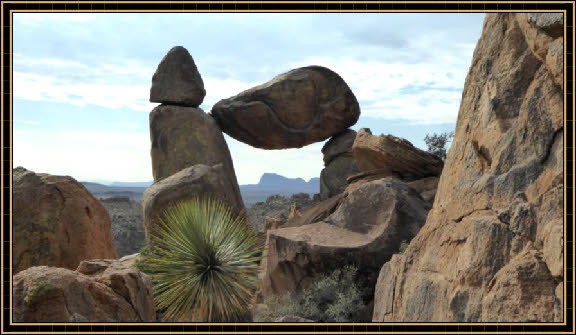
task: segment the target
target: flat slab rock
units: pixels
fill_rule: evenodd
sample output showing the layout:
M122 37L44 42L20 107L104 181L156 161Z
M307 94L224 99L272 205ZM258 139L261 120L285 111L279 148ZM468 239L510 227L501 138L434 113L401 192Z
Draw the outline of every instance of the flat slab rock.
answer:
M338 74L324 67L310 66L292 70L277 76L268 82L245 91L233 97L219 101L210 112L216 119L224 132L234 138L257 148L270 149L298 148L315 142L322 141L345 130L356 123L360 114L358 101L348 86Z
M443 164L442 160L434 155L415 147L407 140L389 135L373 136L370 129L364 128L357 133L352 149L357 166L361 171L370 173L377 170L379 174L386 174L397 176L404 180L414 180L434 176L438 176L442 173Z
M193 59L187 49L181 46L175 46L164 57L158 66L156 71L153 76L150 92L150 102L156 102L177 105L181 105L193 107L198 107L202 102L206 93L202 79Z

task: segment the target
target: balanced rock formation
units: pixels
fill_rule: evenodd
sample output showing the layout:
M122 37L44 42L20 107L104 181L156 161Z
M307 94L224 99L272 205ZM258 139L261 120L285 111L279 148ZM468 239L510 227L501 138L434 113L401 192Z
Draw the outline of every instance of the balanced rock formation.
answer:
M219 101L210 112L216 119L224 132L234 138L257 148L270 149L298 148L315 142L322 141L345 130L357 122L360 112L358 101L348 86L338 74L326 68L318 66L310 66L292 70L277 76L268 82L245 91L233 97Z
M197 108L166 105L159 105L150 114L151 157L154 178L155 182L172 175L185 168L198 164L211 165L222 164L227 176L224 176L233 187L229 190L240 198L240 193L230 153L222 132L212 117Z
M318 273L328 272L347 264L354 264L359 267L359 271L369 283L374 284L378 270L399 248L402 241L408 241L416 235L425 221L429 206L414 189L402 182L391 178L387 178L362 185L348 195L333 213L319 222L295 227L284 227L268 231L266 245L266 256L262 263L264 273L262 291L263 296L274 294L280 295L289 292L299 291L306 287Z
M361 171L366 174L377 174L381 177L387 176L391 176L407 181L420 179L432 176L438 176L442 173L443 164L442 160L436 156L432 154L415 147L407 140L389 135L373 136L370 129L364 128L357 133L352 149L356 164Z
M111 230L116 246L118 257L121 257L137 253L145 245L145 236L143 222L141 202L132 201L129 197L112 197L101 199L102 204L106 207L111 219Z
M84 186L69 176L57 176L32 172L21 167L13 169L13 207L12 218L13 240L13 272L17 273L32 266L45 265L75 269L82 260L98 258L117 258L116 249L111 232L110 218L103 204L88 192Z
M356 135L354 130L349 129L331 138L324 146L322 150L325 167L321 172L320 179L320 197L324 200L343 192L348 185L347 178L360 172L356 165L355 160L352 154L352 148Z
M150 91L150 102L156 102L183 106L198 107L202 102L206 93L204 87L203 81L191 55L183 46L176 46L171 49L160 62L152 79L152 85Z
M561 309L563 277L563 96L555 64L550 64L548 55L562 42L555 22L542 14L492 13L486 15L483 32L475 51L465 85L454 138L439 183L434 205L423 228L402 255L396 255L381 269L376 290L373 321L413 322L545 322L562 321Z
M144 224L147 236L150 234L150 228L158 222L158 217L162 215L167 208L179 202L189 200L195 197L210 197L219 199L225 203L236 213L246 213L241 197L230 191L234 189L222 164L211 166L198 164L182 170L160 181L155 183L144 192L143 197Z
M67 269L43 266L32 267L17 274L13 279L13 321L18 322L150 322L155 321L155 317L152 284L149 276L137 270L133 265L137 255L131 255L118 260L95 260L82 262L76 271Z

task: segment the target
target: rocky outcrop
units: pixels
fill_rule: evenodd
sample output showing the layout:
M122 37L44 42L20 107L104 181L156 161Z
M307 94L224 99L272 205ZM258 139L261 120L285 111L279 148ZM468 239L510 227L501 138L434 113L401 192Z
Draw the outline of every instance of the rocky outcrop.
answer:
M248 208L247 211L248 217L252 226L258 231L263 231L268 220L270 225L275 225L271 222L279 223L274 218L282 216L286 219L291 211L292 206L294 206L296 210L300 210L310 205L312 202L308 193L297 193L290 197L286 197L279 195L275 195L267 198L265 202L259 202Z
M198 107L202 102L206 93L204 87L203 81L191 55L183 46L175 46L163 58L157 68L152 78L152 85L150 91L150 102L154 102L193 107Z
M315 142L322 141L345 130L357 122L360 113L360 109L356 98L348 86L338 74L326 68L318 66L310 66L292 70L277 76L268 82L245 91L233 97L219 101L212 109L211 114L215 117L223 131L234 138L257 148L270 149L298 148Z
M225 203L236 213L245 213L244 205L241 198L237 197L235 193L229 191L234 189L226 173L222 164L211 166L199 164L182 170L160 181L155 183L147 189L143 195L144 224L147 236L150 234L150 228L158 222L158 217L162 215L167 208L179 202L185 201L197 197L211 197L219 199Z
M45 265L75 269L82 260L98 258L117 258L116 249L110 229L110 218L103 204L88 192L84 186L69 176L57 176L29 171L21 167L13 169L13 206L12 210L13 248L13 272L17 273L32 266Z
M356 165L355 160L352 154L352 147L356 135L355 131L349 129L344 132L333 137L326 143L322 149L324 157L325 168L321 171L320 180L320 197L324 200L343 192L348 185L347 178L360 172Z
M373 321L462 322L552 322L560 317L554 310L561 310L557 288L563 281L563 127L563 103L562 88L554 71L555 65L548 63L548 55L562 37L557 34L556 23L536 14L499 13L486 15L483 32L474 53L472 64L465 85L454 138L439 183L433 208L424 227L402 255L395 255L381 270L376 290Z
M110 198L101 199L102 204L105 206L110 216L112 233L116 246L118 257L121 257L137 253L145 245L145 237L142 213L142 206L140 202L133 201L126 197L112 197Z
M226 177L233 186L230 191L241 197L230 153L222 132L212 117L197 108L166 105L159 105L150 114L151 155L153 175L156 182L170 176L183 169L198 164L213 165L221 163L226 173Z
M438 176L442 173L443 164L442 160L436 156L432 154L415 147L407 140L389 135L373 136L370 129L364 128L357 133L352 149L356 164L363 173L376 174L383 176L392 176L404 180L415 180L433 176Z
M359 267L359 271L369 283L375 284L376 278L373 274L399 249L401 241L413 238L425 221L429 206L416 191L404 183L390 177L365 184L350 192L334 212L322 221L295 227L285 227L267 232L266 256L262 263L263 272L262 295L280 294L302 290L311 282L316 274L327 272L347 264L354 264Z
M13 321L18 322L148 322L155 321L153 294L151 280L149 276L137 270L133 265L137 255L131 255L118 260L101 260L85 261L81 263L76 271L67 269L43 266L33 267L19 273L13 278Z

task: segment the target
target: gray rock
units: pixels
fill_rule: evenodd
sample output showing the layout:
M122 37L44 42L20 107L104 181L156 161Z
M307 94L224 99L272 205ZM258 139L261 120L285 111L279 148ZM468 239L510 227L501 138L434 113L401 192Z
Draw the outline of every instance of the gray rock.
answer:
M131 200L127 197L110 197L112 198L101 199L102 204L105 206L110 216L112 233L116 246L118 256L120 257L137 253L145 244L145 237L142 213L142 207L141 202L136 202Z
M175 46L163 58L157 68L152 79L152 86L150 92L150 102L155 102L178 105L197 107L202 103L206 93L204 87L203 81L191 55L183 46Z
M334 158L335 158L343 154L353 152L351 151L356 135L356 130L348 129L343 132L334 136L328 141L325 144L322 149L324 163L326 167Z
M330 161L326 167L321 171L320 180L320 194L322 201L340 193L344 192L348 185L347 178L357 174L360 172L355 162L354 158L351 154L347 153L338 156Z

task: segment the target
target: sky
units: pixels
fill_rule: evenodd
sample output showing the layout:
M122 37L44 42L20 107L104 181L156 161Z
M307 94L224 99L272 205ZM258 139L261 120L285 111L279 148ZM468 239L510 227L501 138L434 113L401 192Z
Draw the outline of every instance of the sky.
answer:
M373 134L390 134L408 139L416 146L425 149L424 136L429 133L454 130L463 88L477 40L480 36L484 17L483 13L14 13L13 18L13 167L21 166L37 172L71 176L82 181L117 181L132 182L152 180L148 114L157 104L148 102L152 75L165 53L176 45L185 46L193 57L203 79L207 93L201 108L208 113L215 103L297 67L319 65L332 69L346 81L359 101L362 114L353 129L370 128ZM319 176L323 165L321 149L324 141L297 149L275 150L256 149L225 135L240 184L254 184L265 171L289 177L308 179Z

